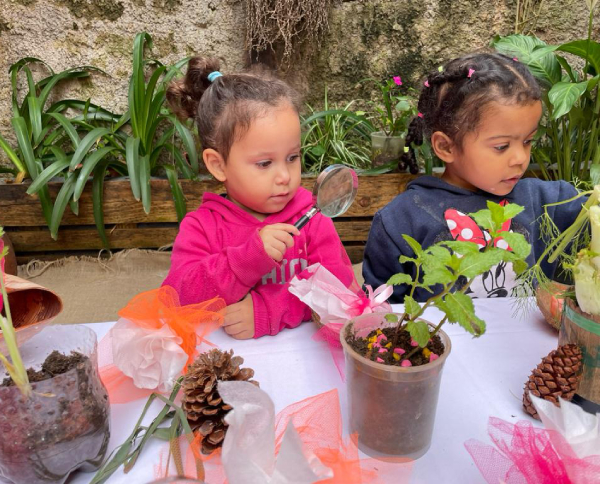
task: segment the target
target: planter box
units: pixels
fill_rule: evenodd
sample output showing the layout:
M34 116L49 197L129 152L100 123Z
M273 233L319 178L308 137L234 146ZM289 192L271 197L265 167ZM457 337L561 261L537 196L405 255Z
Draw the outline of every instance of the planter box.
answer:
M94 224L90 183L86 188L79 202L79 216L75 216L67 206L56 241L51 238L38 199L26 194L27 184L17 184L0 183L0 224L9 235L14 245L19 265L33 259L52 260L68 255L89 255L103 248ZM108 239L112 249L146 248L154 249L172 244L178 231L178 223L168 180L152 179L151 184L152 201L150 214L145 214L141 203L133 199L128 179L113 179L105 181L104 200L104 216ZM373 215L395 197L416 175L395 173L375 176L361 176L356 200L348 212L333 221L353 263L362 261L363 253ZM208 191L219 193L224 191L222 184L211 179L198 181L181 180L188 211L194 210L200 205L203 192ZM49 186L51 197L55 198L63 182L51 182ZM311 191L316 177L304 176L301 184Z

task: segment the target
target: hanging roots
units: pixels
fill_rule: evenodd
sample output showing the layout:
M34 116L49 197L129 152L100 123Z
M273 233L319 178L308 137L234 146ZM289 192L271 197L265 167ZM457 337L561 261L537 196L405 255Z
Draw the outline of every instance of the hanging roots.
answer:
M246 47L249 52L259 52L269 48L276 50L276 46L282 49L280 63L285 66L289 65L294 53L298 54L300 47L304 47L303 56L309 56L317 51L323 37L329 29L329 15L331 7L337 4L342 0L244 0L246 11Z

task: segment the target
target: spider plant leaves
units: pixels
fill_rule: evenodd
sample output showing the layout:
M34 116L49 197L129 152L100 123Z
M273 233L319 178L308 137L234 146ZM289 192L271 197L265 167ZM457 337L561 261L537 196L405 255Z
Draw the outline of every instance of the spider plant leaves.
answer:
M39 172L35 159L32 145L31 144L26 122L24 118L19 116L20 117L13 117L11 121L17 140L18 145L22 155L29 174L32 179L36 178Z
M45 187L49 181L63 171L69 167L70 160L65 157L59 159L45 168L35 180L31 184L27 191L28 194L31 195L35 194Z
M130 184L134 198L138 201L140 200L140 177L139 172L140 160L139 151L140 139L136 137L129 137L126 142L126 162L130 179Z
M15 167L17 172L24 174L29 174L25 165L16 153L0 134L0 147L6 154Z
M48 115L57 121L61 126L70 139L73 145L74 149L78 149L80 142L80 138L75 128L71 122L63 115L59 113L48 113Z
M197 176L199 172L198 160L198 156L194 140L192 135L189 129L175 117L173 117L173 123L180 137L187 154L187 157L190 163L192 170Z
M103 136L111 134L111 130L107 128L99 127L89 132L80 142L71 160L69 168L70 171L74 171L78 165L82 162L84 158L90 150L93 145Z
M166 165L164 166L166 173L171 189L172 193L176 211L179 223L183 220L187 212L185 200L182 189L177 177L177 172L175 167L171 165Z
M76 177L74 173L70 173L66 178L56 198L52 211L50 223L50 234L53 239L57 240L58 229L68 203L72 196L75 186Z
M151 203L151 190L150 183L151 173L149 160L149 156L145 155L140 157L139 174L140 190L142 203L145 213L148 214L150 213Z
M92 190L93 213L96 227L103 245L107 249L111 249L107 238L104 222L103 203L104 180L107 168L109 164L109 160L103 160L96 165L93 171Z
M98 149L86 157L82 167L79 172L73 194L73 201L78 201L85 187L85 185L90 175L98 163L110 153L116 149L111 146Z

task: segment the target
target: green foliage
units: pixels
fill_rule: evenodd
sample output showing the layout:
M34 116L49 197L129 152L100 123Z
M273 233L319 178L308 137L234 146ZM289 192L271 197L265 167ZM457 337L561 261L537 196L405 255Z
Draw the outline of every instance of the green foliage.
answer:
M600 78L600 43L591 39L593 13L591 3L587 39L577 40L559 45L549 45L534 36L514 35L504 37L496 36L491 43L498 51L525 63L544 88L543 102L545 113L540 125L537 140L532 150L533 161L539 165L544 179L563 179L571 182L580 181L597 183L600 176L600 95L598 91L598 85ZM581 62L570 63L562 53L567 53L580 58Z
M20 183L26 176L32 180L27 194L38 196L52 237L56 240L61 222L68 205L77 216L79 200L87 183L92 179L92 198L95 223L104 245L108 248L102 208L104 179L108 174L129 175L132 192L136 200L140 199L147 214L150 210L150 178L166 173L171 187L178 218L182 219L187 210L179 178L194 179L198 174L198 152L190 126L182 124L165 106L166 88L188 59L184 59L171 66L166 66L155 60L146 59L144 55L145 48L152 49L152 38L146 33L140 33L135 38L133 48L133 70L129 86L129 108L124 114L116 114L89 101L66 99L47 106L50 95L55 87L68 80L88 78L92 72L103 72L93 67L84 66L55 73L47 64L36 58L23 58L10 67L13 116L11 120L18 146L12 147L0 135L0 146L14 166L15 180ZM51 74L36 82L31 69L31 64L42 64ZM64 182L55 200L50 197L48 183L55 178L62 178ZM25 77L27 89L25 93L20 93L18 88L20 75Z
M371 78L362 81L375 82L381 94L380 101L371 103L375 112L375 114L373 118L381 130L388 136L394 136L403 135L408 130L408 125L413 117L417 115L417 100L414 89L410 88L406 88L406 94L400 94L402 83L399 76L392 79L387 79L383 83Z
M331 164L342 164L363 172L371 168L370 149L370 134L376 130L370 121L365 117L351 110L354 102L350 102L343 109L330 108L327 89L325 89L323 111L316 111L308 105L309 115L302 118L302 137L303 171L316 174Z
M471 215L482 229L488 232L491 238L481 250L474 242L452 241L441 241L423 249L419 243L407 234L402 236L414 253L413 257L401 256L401 262L411 261L416 267L415 278L404 274L396 274L389 279L388 283L393 285L406 284L411 286L410 294L405 297L405 313L398 327L407 330L420 347L424 347L431 336L436 333L446 322L457 323L472 335L479 336L485 332L485 322L476 316L472 299L465 294L474 278L488 271L501 261L510 262L522 270L531 247L522 234L502 231L502 225L524 209L511 203L503 206L489 201L487 208ZM428 306L435 306L445 314L431 334L426 324L419 319ZM428 289L439 284L443 285L440 293L431 297L421 307L412 296L416 288ZM508 251L494 246L494 240L500 236L508 243L512 251Z

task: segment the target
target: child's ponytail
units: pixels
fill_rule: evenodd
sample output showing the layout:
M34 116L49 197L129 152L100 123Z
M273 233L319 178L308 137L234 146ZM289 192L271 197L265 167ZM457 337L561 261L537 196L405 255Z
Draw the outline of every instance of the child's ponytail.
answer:
M419 170L418 164L413 146L422 146L424 139L424 131L423 120L419 115L413 119L409 125L406 138L405 139L405 151L400 160L399 169L403 172L408 166L410 173L417 174Z
M190 118L195 119L198 113L198 107L201 97L211 84L208 75L219 70L220 64L218 59L214 58L206 58L197 56L190 59L186 75L181 79L171 82L168 87L166 93L166 98L172 110L180 120L185 120Z

